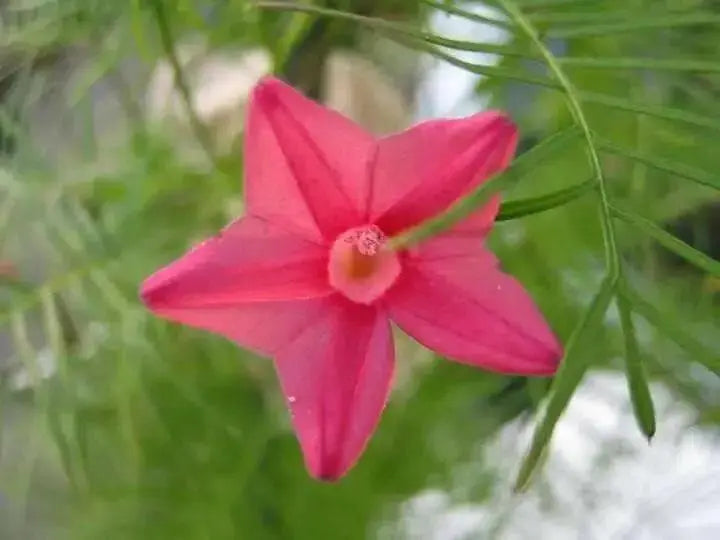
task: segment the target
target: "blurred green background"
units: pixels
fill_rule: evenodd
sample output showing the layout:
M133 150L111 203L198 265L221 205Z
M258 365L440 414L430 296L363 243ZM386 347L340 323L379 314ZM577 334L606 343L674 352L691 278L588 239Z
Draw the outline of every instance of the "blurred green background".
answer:
M720 332L720 3L711 0L528 0L472 2L389 0L330 0L302 3L220 0L0 0L0 539L421 538L718 538L720 495ZM574 391L586 367L591 368L562 419L529 493L513 496L510 491L530 438L529 431L546 401L551 381L500 376L443 361L397 333L399 371L394 394L361 463L339 484L318 484L306 474L271 364L217 337L152 318L136 299L141 279L243 212L241 144L245 99L256 79L270 71L381 135L421 119L468 114L489 106L506 109L519 125L523 139L502 216L490 239L504 266L525 284L565 343L583 320L589 323L567 360L580 367L549 390L557 404ZM617 215L612 218L621 264L623 298L633 317L638 353L613 300L607 311L592 315L589 306L605 274L597 176L587 157L590 148L599 155L604 185ZM648 415L643 373L629 369L644 435L635 423L625 375L627 357L647 373L656 412ZM573 98L593 135L590 146L571 110L567 98ZM658 430L650 447L645 439L653 416ZM558 69L570 86L558 89Z

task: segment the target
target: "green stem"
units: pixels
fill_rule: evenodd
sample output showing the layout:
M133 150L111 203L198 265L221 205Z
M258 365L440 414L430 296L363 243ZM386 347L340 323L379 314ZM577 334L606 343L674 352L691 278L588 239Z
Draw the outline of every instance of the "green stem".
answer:
M197 139L210 161L216 169L220 169L219 163L214 154L211 138L205 126L195 111L190 88L184 76L183 70L175 49L174 40L165 9L163 0L151 0L151 6L159 32L161 43L172 69L174 76L175 85L181 96L189 121Z
M620 267L618 252L611 217L607 192L603 173L593 136L586 119L575 89L553 55L544 44L531 24L517 7L509 0L500 0L501 4L516 23L526 34L535 45L551 71L564 90L570 111L581 129L587 144L591 167L597 179L601 210L601 221L605 251L605 257L608 275L614 278L619 275Z

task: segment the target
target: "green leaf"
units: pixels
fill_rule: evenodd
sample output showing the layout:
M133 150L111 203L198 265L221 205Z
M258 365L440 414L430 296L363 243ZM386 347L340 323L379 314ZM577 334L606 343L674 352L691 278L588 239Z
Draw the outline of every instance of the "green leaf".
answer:
M117 36L113 34L105 36L105 41L100 46L98 54L80 74L76 83L71 87L67 102L70 107L77 107L91 91L92 87L96 85L101 79L109 74L117 65L121 57L121 49L117 42Z
M560 90L568 91L569 81L564 74L562 82L556 82L543 76L529 74L524 71L495 66L490 66L468 62L455 57L441 50L437 46L452 48L460 50L480 51L513 56L536 58L532 53L526 52L522 49L500 47L474 42L455 40L438 36L408 26L400 25L381 19L325 8L289 2L264 0L257 3L257 7L265 9L279 9L304 12L324 16L350 20L371 27L394 41L411 48L424 51L453 65L475 74L517 81ZM650 106L607 94L579 91L573 88L571 95L575 101L599 105L615 109L677 121L701 127L707 127L720 130L720 119L714 119L670 107ZM563 59L552 56L537 37L537 33L525 23L524 29L531 32L534 42L545 51L541 52L546 61L552 59L551 71L558 75ZM471 13L454 7L447 9L438 7L439 9L469 17Z
M483 183L477 188L454 204L445 212L420 224L420 225L394 237L389 242L391 247L397 250L416 244L441 232L450 228L465 218L488 201L492 195L509 185L515 179L511 176L500 174Z
M459 16L472 21L488 24L502 28L512 28L512 24L508 21L486 16L460 8L448 3L442 3L429 0L420 0L425 4L431 7L447 13Z
M720 277L720 263L667 232L652 222L627 210L622 210L613 205L612 212L614 215L652 237L662 245L679 256L701 269L716 277Z
M202 122L195 109L190 87L186 80L182 65L176 51L175 40L163 0L150 0L149 4L155 20L163 50L172 69L174 78L174 84L180 96L192 129L198 142L209 160L214 166L216 170L221 170L213 148L212 138L206 125Z
M460 40L448 38L429 33L418 31L409 31L405 28L406 34L420 38L428 43L451 49L463 51L496 54L504 56L537 59L537 55L520 48L489 43ZM496 66L486 66L490 68Z
M515 491L522 491L527 487L533 473L550 440L555 427L588 368L587 353L582 350L583 340L589 331L600 324L615 291L616 279L608 275L604 280L584 315L575 327L566 345L565 354L550 389L548 401L543 417L535 430L530 447L521 465L514 487Z
M289 2L265 0L257 3L256 7L264 9L293 11L351 21L373 29L387 38L410 48L423 51L469 72L491 77L495 77L549 87L558 87L554 82L544 77L527 74L524 70L515 70L502 67L470 63L457 58L437 48L437 46L465 51L484 52L508 56L533 57L531 53L518 48L479 42L465 41L442 37L408 25L399 24L379 18L366 16L334 9Z
M141 58L146 62L150 62L155 61L155 57L148 43L145 26L144 15L144 4L143 0L130 0L129 4L130 10L130 29L138 52Z
M610 34L628 32L635 32L645 30L669 28L675 28L685 26L712 25L720 24L720 15L711 12L694 11L690 13L679 14L675 13L665 13L658 15L647 15L643 17L633 17L623 21L601 24L550 29L547 36L557 38L569 38L595 36L606 36Z
M681 109L670 107L648 105L608 94L577 90L573 90L574 96L582 103L595 105L687 124L693 126L712 129L720 131L720 118L713 118L685 111ZM562 85L542 76L530 75L520 71L493 66L489 66L463 61L428 44L426 38L421 42L415 39L403 39L399 36L390 34L387 36L397 42L413 48L422 50L453 65L472 73L522 82L559 90L563 89ZM562 64L562 59L557 58L558 65Z
M594 178L589 178L583 182L537 197L514 200L504 202L496 219L500 221L515 219L528 215L540 213L568 203L582 196L595 188L597 184Z
M303 16L303 12L296 12L291 17L282 36L273 44L274 48L273 55L274 59L273 66L274 64L273 72L277 74L286 72L293 48L297 46L307 35L313 23L313 19Z
M570 6L574 7L584 3L589 3L597 0L523 0L522 2L518 2L522 7L529 11L532 10L538 10L563 6Z
M56 309L56 303L53 291L46 287L42 287L39 292L43 309L43 314L47 339L49 345L61 370L64 365L65 349L65 342L58 313Z
M578 93L582 102L611 108L659 118L669 120L682 122L691 125L700 127L709 128L720 131L720 118L715 118L692 113L675 108L649 105L638 103L619 97L598 93L583 91Z
M419 39L403 37L399 35L391 33L386 33L386 37L406 46L415 49L423 51L445 61L454 66L459 67L469 72L490 77L494 77L547 87L549 88L560 89L559 85L546 77L528 74L522 70L515 70L502 67L471 63L460 59L450 54L444 52L427 42L428 38Z
M620 291L630 304L633 310L644 318L692 355L693 359L720 377L720 354L709 349L686 332L683 324L672 317L665 314L629 287L623 286Z
M655 434L656 426L654 406L642 360L636 338L635 330L629 305L625 297L618 295L617 302L622 330L625 342L625 364L628 387L634 413L638 426L649 442Z
M568 109L579 126L587 145L589 164L597 180L601 227L604 247L604 255L609 274L613 276L618 275L620 270L619 257L609 207L609 201L603 172L594 140L594 135L591 131L577 90L565 73L552 52L548 49L529 20L525 17L520 9L510 0L498 0L510 17L535 45L553 75L565 93Z
M397 249L420 241L449 228L467 216L482 205L495 193L501 189L515 184L527 174L535 170L537 166L559 150L564 149L567 143L578 135L579 129L575 125L553 135L523 154L512 163L509 168L481 185L450 207L447 211L392 239L390 243Z
M696 182L702 185L711 187L720 190L720 175L711 173L703 170L694 168L655 156L633 150L622 148L610 142L604 140L600 142L601 150L621 156L644 164L655 169Z
M638 16L638 10L626 9L622 10L610 9L607 11L572 11L568 12L562 11L558 12L554 11L543 13L533 13L529 15L529 19L536 24L541 23L546 26L550 24L567 23L602 23L607 24L624 20L631 16ZM565 0L565 3L576 7L584 0ZM526 7L524 1L521 5L529 12L531 7L535 7L535 3L531 0ZM585 0L587 4L596 0Z
M670 59L672 60L649 58L614 57L562 57L557 60L564 66L600 69L611 69L615 70L626 69L638 69L672 71L683 71L716 73L720 73L720 63L693 59Z
M13 344L33 386L37 386L41 381L41 374L38 368L36 351L30 340L27 328L27 323L23 314L18 312L12 314L10 321L10 328Z
M532 173L543 163L550 160L565 149L575 139L580 135L580 129L577 125L573 124L553 134L523 153L513 161L509 168L501 174L504 175L513 176L517 182L524 176Z
M111 262L111 258L107 258L89 262L71 269L64 273L50 278L44 283L34 288L29 288L25 287L25 293L18 296L15 302L6 310L0 311L0 327L9 321L16 313L21 313L33 307L43 300L43 294L48 291L52 292L56 292L74 283L97 268L99 268Z
M15 487L15 496L20 505L15 510L23 513L29 501L29 496L33 474L39 454L42 419L40 411L47 407L47 396L46 385L40 369L37 352L30 340L27 321L21 313L15 313L11 320L11 333L16 350L29 379L30 384L36 394L38 410L32 412L32 426L29 440L23 442L23 456L17 466L17 473L20 486Z

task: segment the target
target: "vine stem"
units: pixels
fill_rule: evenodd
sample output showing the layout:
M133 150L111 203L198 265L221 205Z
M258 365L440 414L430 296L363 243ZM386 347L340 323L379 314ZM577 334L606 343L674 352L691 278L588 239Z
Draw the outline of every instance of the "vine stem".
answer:
M197 139L210 161L216 169L220 169L219 164L214 154L211 138L205 126L197 114L194 107L190 88L184 76L183 70L175 48L174 39L162 0L151 0L151 6L158 29L163 50L171 66L174 76L175 85L181 96L189 121Z
M604 177L595 142L581 106L577 91L554 56L545 45L532 24L511 0L497 0L510 17L535 45L554 77L563 89L569 109L587 144L589 162L598 187L600 214L606 266L606 275L602 286L585 315L575 329L566 349L565 355L551 387L548 405L543 418L536 429L528 452L520 467L515 486L518 491L526 487L552 435L555 426L584 375L588 365L576 351L579 338L592 324L600 321L616 291L617 284L622 281L621 265L616 242L610 204ZM630 321L629 306L625 302L620 307L623 324L622 329L626 339L626 354L637 362L635 334ZM648 389L644 387L647 399L642 401L642 410L636 409L637 419L648 420L641 425L649 438L654 431L654 414L650 423L647 412L652 410ZM632 384L631 391L633 396L638 398L637 384ZM634 372L645 386L646 382L642 374Z
M619 276L620 270L620 264L605 181L596 146L590 129L573 85L554 56L543 43L533 26L523 14L521 10L510 0L499 0L500 4L517 25L535 45L550 70L564 91L570 112L579 126L586 141L591 167L598 183L598 190L601 208L601 220L605 257L608 275L613 279Z

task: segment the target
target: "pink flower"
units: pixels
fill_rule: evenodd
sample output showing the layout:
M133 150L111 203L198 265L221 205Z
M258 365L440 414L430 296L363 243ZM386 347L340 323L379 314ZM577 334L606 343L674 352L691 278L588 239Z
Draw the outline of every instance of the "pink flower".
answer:
M342 476L358 459L377 424L389 394L394 367L391 321L425 346L456 361L505 373L532 375L554 374L562 351L554 335L519 282L499 270L496 259L482 243L492 226L499 206L498 197L451 230L407 251L389 250L387 239L436 215L480 183L507 166L514 153L517 135L514 125L498 112L488 112L457 120L434 120L377 140L344 117L313 102L278 80L268 78L257 84L250 101L245 140L246 201L247 215L147 279L142 286L142 298L152 311L165 318L221 334L247 348L273 358L310 474L329 481Z

